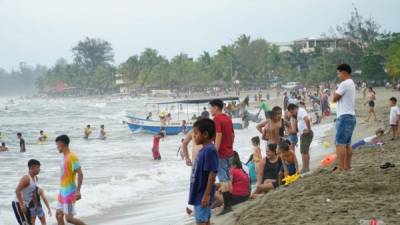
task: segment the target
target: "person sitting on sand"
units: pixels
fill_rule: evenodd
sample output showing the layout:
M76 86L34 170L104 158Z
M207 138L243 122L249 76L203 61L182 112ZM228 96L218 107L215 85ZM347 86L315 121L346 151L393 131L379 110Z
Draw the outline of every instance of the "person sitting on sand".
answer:
M92 132L91 126L89 125L88 124L84 130L84 138L87 139L88 139Z
M290 150L290 143L287 142L289 141L283 141L279 146L280 151L281 155L280 157L281 157L283 163L283 167L282 168L284 172L284 176L290 176L296 174L294 173L299 173L300 170L299 169L298 162L294 151L292 150Z
M44 132L43 130L40 130L40 135L38 139L39 142L43 142L47 141L48 137Z
M100 134L99 138L103 140L107 139L106 138L105 126L103 125L101 125L100 128Z
M381 147L383 144L383 140L384 130L381 128L379 128L375 130L375 135L370 137L365 138L356 142L357 143L352 144L352 148L353 150L362 146L366 145L369 147Z
M0 148L0 152L3 151L8 151L8 146L7 148L5 142L2 142Z
M249 176L243 169L241 161L239 156L237 152L235 150L232 163L232 166L230 172L232 179L232 197L231 202L232 206L236 205L248 200L250 195L250 180ZM222 192L217 192L216 195L216 199L219 203L223 203L223 199Z
M266 193L271 190L279 186L281 182L281 172L283 164L281 158L277 154L276 149L277 151L277 144L268 144L266 153L267 157L262 160L262 161L256 170L257 172L257 184L255 189L251 195L251 198L255 198Z
M249 173L250 180L251 186L252 188L250 189L253 189L253 185L254 187L257 181L256 169L255 162L253 160L253 154L251 154L248 160L245 164L247 166Z

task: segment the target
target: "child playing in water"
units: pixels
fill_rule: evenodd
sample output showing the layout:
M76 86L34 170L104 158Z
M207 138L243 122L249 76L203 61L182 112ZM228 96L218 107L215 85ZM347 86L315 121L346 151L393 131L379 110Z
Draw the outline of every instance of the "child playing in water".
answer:
M5 142L2 142L0 147L0 151L8 151L8 146L7 148Z
M88 125L87 126L84 130L84 138L87 139L88 139L92 132L91 127L92 126Z
M161 160L161 157L159 149L159 143L161 138L164 138L164 134L165 133L162 132L158 133L158 134L154 136L153 141L153 149L152 147L153 159L156 160Z
M48 138L46 134L45 134L43 130L40 130L40 135L38 139L39 142L43 142L47 141L47 137Z
M195 214L195 220L197 224L206 225L210 225L211 211L211 202L213 201L215 193L215 180L218 169L218 158L217 151L213 142L215 135L215 127L214 123L211 119L205 118L196 122L193 126L193 133L194 131L193 139L197 145L202 145L203 147L198 153L193 165L191 178L189 198L189 204L194 206Z
M105 126L103 125L101 125L100 128L100 139L105 140L106 138Z
M279 147L281 154L281 160L282 158L283 166L284 176L289 176L293 175L297 172L299 172L298 162L294 151L292 150L290 150L290 145L287 141L283 141L279 146Z
M29 209L31 217L31 221L32 225L35 225L36 217L38 217L42 225L46 225L46 219L42 206L40 198L42 198L48 210L48 214L51 218L52 213L47 199L44 193L44 190L36 186L36 188L33 194L32 199L32 200L29 205Z

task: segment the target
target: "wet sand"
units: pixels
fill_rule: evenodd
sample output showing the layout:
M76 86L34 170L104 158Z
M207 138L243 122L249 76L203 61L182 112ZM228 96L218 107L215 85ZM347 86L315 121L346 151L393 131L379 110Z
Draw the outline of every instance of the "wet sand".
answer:
M234 212L220 217L212 217L212 224L225 225L238 224L242 225L273 224L289 225L294 224L313 224L318 225L327 224L341 224L345 225L354 224L360 224L360 220L369 220L374 217L388 224L400 224L400 153L399 140L390 141L390 135L386 134L383 154L376 149L366 147L358 149L353 152L353 171L346 173L333 173L327 169L317 169L310 175L302 178L291 186L273 191L261 198L244 203L234 208ZM376 128L383 127L388 131L388 99L393 96L399 96L399 92L378 88L377 93L376 110L378 121L366 123L367 107L362 105L364 101L358 95L357 104L357 125L354 134L353 142L364 137L372 136ZM379 167L386 162L392 162L396 167L383 170ZM333 128L326 140L332 140L334 133Z

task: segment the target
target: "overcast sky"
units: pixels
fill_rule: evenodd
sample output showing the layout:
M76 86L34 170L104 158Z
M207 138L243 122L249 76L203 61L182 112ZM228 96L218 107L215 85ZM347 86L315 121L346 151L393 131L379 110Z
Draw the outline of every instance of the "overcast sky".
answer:
M97 37L110 41L114 50L116 64L124 61L131 55L140 54L144 48L151 47L159 50L161 54L169 58L184 51L195 58L205 50L214 53L222 45L234 41L239 35L244 33L254 38L264 38L272 42L288 41L305 37L317 37L329 31L329 27L341 24L348 19L352 10L352 2L357 6L361 14L365 16L372 16L381 25L383 30L400 32L400 0L253 0L92 0L0 0L0 67L7 69L17 68L19 62L24 61L31 65L38 64L49 66L53 65L57 58L63 57L71 61L71 49L77 42L85 37Z

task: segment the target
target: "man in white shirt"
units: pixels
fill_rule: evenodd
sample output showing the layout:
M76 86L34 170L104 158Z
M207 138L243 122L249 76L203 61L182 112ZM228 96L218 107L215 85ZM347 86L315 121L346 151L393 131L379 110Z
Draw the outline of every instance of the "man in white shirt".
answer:
M400 110L398 106L397 105L397 100L395 97L391 97L389 100L389 106L391 107L390 109L389 122L391 127L392 135L393 135L391 140L393 140L397 139L399 135L399 131L398 126L400 119Z
M311 129L311 120L305 108L301 107L299 108L297 105L293 104L289 104L288 109L292 117L296 118L298 130L300 134L300 153L301 151L303 165L302 166L302 173L305 173L309 171L309 165L310 157L309 153L311 142L312 144L313 136L313 132Z
M338 66L337 71L337 75L341 82L339 86L334 94L333 98L333 102L337 103L337 109L336 132L336 145L337 163L339 171L347 171L351 169L352 151L351 141L353 132L356 124L355 109L355 95L356 93L355 84L351 78L351 68L348 64L343 64Z

